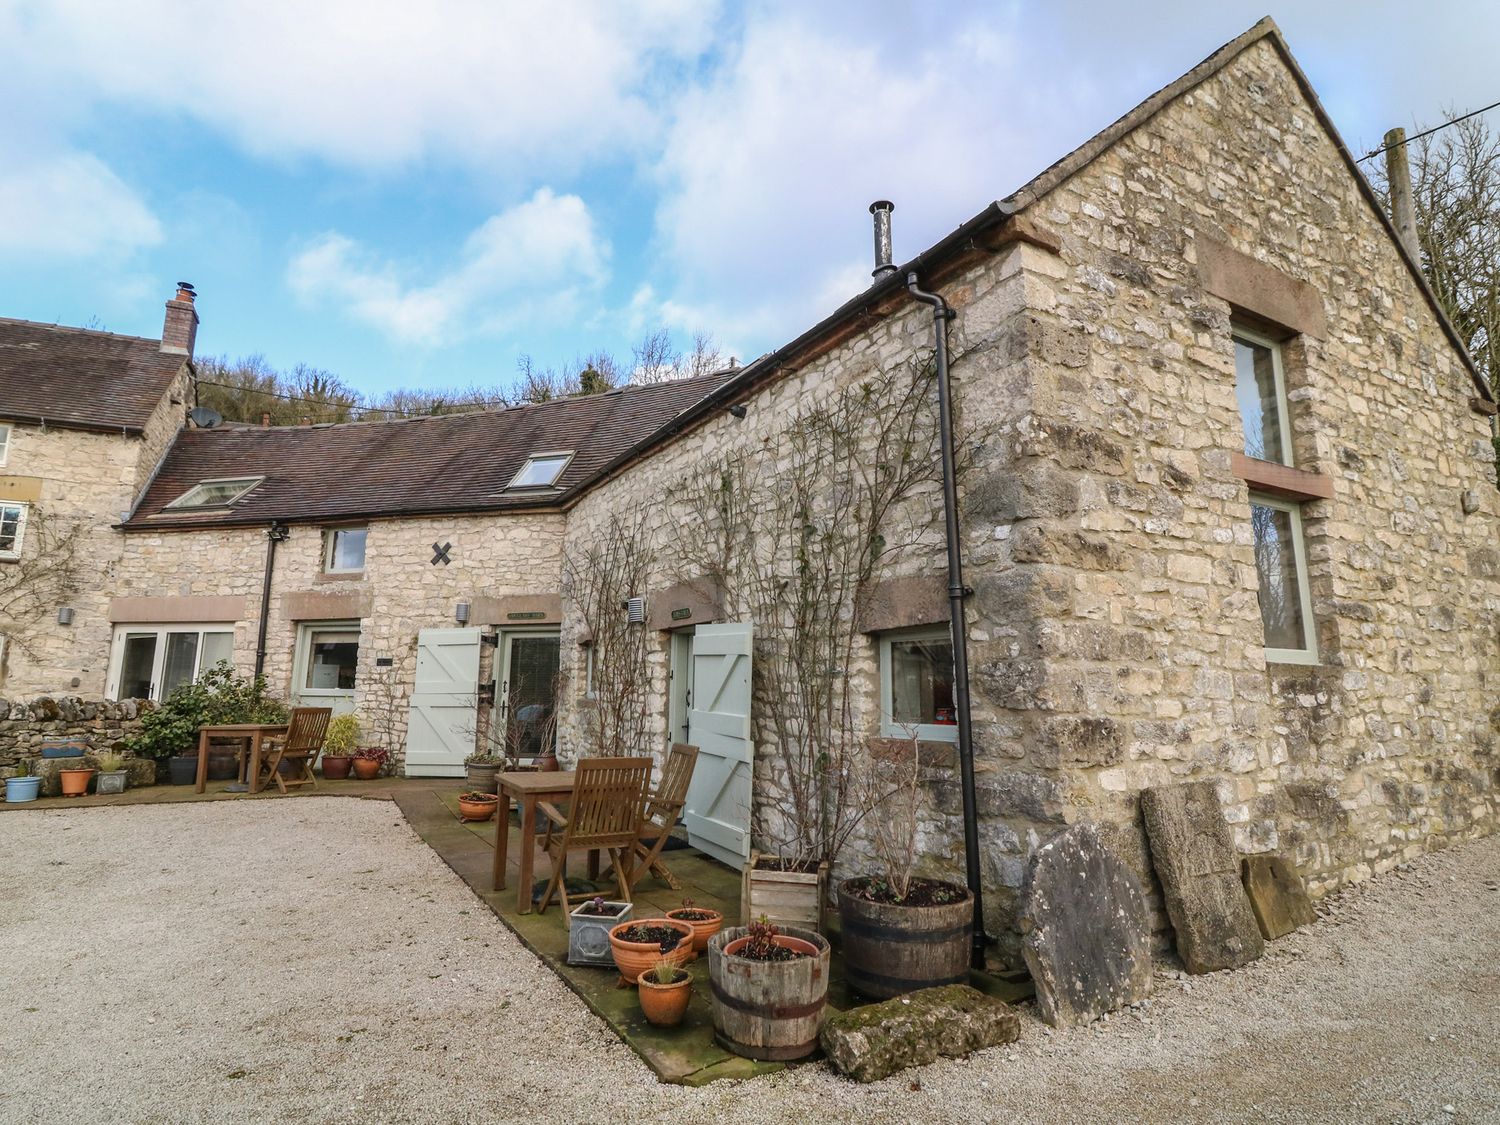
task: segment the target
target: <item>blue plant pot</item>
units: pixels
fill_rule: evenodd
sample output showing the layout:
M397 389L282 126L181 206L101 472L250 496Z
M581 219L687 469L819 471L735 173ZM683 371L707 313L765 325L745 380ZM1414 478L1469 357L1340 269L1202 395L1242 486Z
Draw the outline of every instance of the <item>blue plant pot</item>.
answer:
M22 803L36 800L39 795L40 784L42 779L38 776L6 778L6 803Z

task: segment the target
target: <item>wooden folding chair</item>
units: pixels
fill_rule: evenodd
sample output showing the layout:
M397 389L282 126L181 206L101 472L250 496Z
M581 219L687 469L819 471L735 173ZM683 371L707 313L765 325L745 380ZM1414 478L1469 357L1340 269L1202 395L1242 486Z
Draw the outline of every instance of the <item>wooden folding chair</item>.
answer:
M663 769L661 781L655 791L648 794L640 831L632 848L631 879L632 887L649 871L675 890L681 890L681 884L659 856L684 807L689 786L699 752L696 746L674 743Z
M286 794L290 788L316 784L313 772L313 764L322 748L332 712L332 708L294 708L291 713L286 734L266 743L267 752L261 758L260 784L263 789L266 782L273 780L282 794ZM282 776L280 766L284 761L300 766L300 770L289 781Z
M543 844L551 860L552 874L537 910L542 914L556 894L566 912L575 903L594 897L592 891L569 896L566 886L566 858L570 851L598 849L609 854L623 901L631 901L630 857L640 826L651 761L644 757L582 759L577 763L575 787L566 813L548 802L537 803L551 823Z

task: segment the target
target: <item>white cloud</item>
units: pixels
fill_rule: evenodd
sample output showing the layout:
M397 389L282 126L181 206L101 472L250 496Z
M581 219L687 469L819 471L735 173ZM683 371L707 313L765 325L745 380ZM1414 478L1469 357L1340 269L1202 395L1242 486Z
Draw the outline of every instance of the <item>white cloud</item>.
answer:
M161 243L163 236L161 225L145 202L107 165L89 153L70 151L23 155L12 150L6 165L0 169L0 256L31 261L76 260L118 260L137 250Z
M552 166L575 166L606 153L627 152L654 135L659 125L650 94L664 74L694 58L708 40L714 6L691 0L649 0L631 5L573 0L501 3L490 0L233 0L185 5L175 0L51 0L46 4L19 0L8 17L0 10L0 53L80 95L154 107L206 122L264 157L306 154L361 167L381 167L429 156L521 173L540 160Z
M431 344L556 320L572 311L607 280L608 243L599 237L589 210L579 197L541 189L526 201L491 217L467 237L458 255L458 264L436 280L414 284L397 264L381 260L350 238L332 231L292 258L287 281L298 298L309 305L331 304L403 343Z

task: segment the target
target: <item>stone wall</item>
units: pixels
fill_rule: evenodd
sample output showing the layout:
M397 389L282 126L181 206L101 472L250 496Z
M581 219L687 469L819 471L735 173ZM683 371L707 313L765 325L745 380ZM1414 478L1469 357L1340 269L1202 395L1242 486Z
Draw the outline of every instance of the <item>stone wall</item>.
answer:
M28 700L0 700L0 777L14 776L20 762L35 763L40 759L43 739L80 738L93 753L121 752L121 742L139 729L141 716L155 707L149 700L102 701L68 696L44 696Z

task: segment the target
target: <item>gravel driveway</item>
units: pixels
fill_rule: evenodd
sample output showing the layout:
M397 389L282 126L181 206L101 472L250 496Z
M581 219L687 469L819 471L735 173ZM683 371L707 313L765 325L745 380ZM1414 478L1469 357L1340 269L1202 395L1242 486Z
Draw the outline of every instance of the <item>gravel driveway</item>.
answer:
M383 801L313 799L0 813L0 1122L598 1121L610 1118L816 1122L1179 1120L1228 1121L1498 1121L1500 1108L1500 838L1431 856L1328 904L1318 925L1273 945L1264 961L1238 973L1182 980L1163 972L1149 1009L1058 1034L1027 1017L1019 1044L859 1088L816 1064L762 1079L691 1090L664 1085L513 938Z

